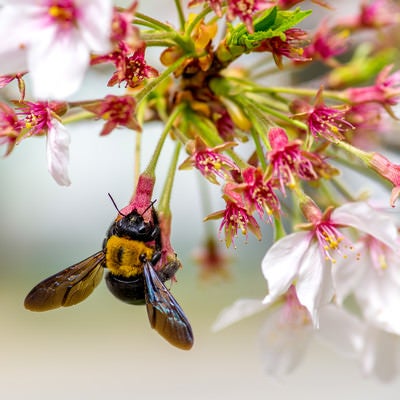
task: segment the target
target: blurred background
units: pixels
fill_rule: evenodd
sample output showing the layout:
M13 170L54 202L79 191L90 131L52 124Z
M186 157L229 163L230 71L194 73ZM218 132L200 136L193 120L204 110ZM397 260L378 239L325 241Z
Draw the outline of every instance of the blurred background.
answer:
M99 137L101 123L86 122L69 127L72 139L70 150L70 176L73 184L67 188L57 186L47 171L45 139L35 138L22 142L9 157L1 160L0 169L1 194L0 199L1 226L0 249L0 399L19 399L44 400L132 398L165 399L291 399L295 397L311 399L397 399L400 391L400 380L387 384L364 378L355 362L341 358L328 348L313 342L303 363L294 373L279 381L264 374L258 343L258 333L264 318L261 313L218 333L212 333L210 327L220 311L239 297L262 298L267 292L260 270L260 262L268 247L268 232L264 232L264 241L237 241L237 249L231 248L228 253L233 261L229 280L200 281L198 268L194 265L193 254L204 238L203 214L197 175L190 171L178 172L172 200L173 224L172 243L184 266L171 290L191 322L195 337L195 347L189 352L177 350L164 341L149 325L145 308L126 305L112 297L103 281L93 294L78 306L45 313L32 313L24 309L23 300L30 289L42 279L100 250L105 233L116 212L106 193L110 192L121 209L130 199L133 188L133 162L134 132L121 129L106 137ZM88 77L90 83L76 98L98 97L111 92L102 84L108 79L98 70ZM145 128L143 136L143 166L161 130L161 126L155 124ZM172 151L171 143L167 143L160 161L155 195L157 199ZM218 191L212 209L219 210Z

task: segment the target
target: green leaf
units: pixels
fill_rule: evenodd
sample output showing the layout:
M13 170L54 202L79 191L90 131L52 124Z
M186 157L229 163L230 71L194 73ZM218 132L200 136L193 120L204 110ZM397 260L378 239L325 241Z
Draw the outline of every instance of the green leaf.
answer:
M269 39L275 37L279 37L285 40L285 31L295 26L309 15L311 14L311 10L304 11L298 8L294 10L280 10L276 7L270 8L272 9L267 10L259 17L254 20L254 33L249 33L245 25L244 24L240 24L234 27L230 26L229 37L227 43L228 48L235 48L235 53L239 53L236 48L240 47L243 53L247 53L258 47L263 40Z

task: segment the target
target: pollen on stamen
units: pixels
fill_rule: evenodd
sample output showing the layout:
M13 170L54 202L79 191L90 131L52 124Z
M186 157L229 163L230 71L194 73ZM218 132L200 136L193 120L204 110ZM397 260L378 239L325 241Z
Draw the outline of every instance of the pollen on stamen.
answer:
M67 4L64 6L56 5L50 6L48 10L48 14L54 19L63 24L68 24L72 23L75 19L75 11L72 4Z
M379 261L379 265L380 269L384 270L388 268L387 262L386 261L386 257L382 254L381 254L378 259Z
M316 231L316 236L319 242L324 255L325 260L335 264L337 261L333 254L333 252L344 258L347 258L347 254L342 250L348 250L349 244L345 237L333 226L321 224Z

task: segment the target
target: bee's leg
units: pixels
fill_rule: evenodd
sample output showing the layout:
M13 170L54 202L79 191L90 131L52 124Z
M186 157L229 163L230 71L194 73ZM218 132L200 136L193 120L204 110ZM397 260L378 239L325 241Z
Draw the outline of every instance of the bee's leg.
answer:
M181 268L181 264L177 257L176 256L175 260L169 262L159 270L158 269L157 274L160 279L163 283L173 278L178 269Z
M154 252L152 257L150 261L152 265L153 266L154 266L160 261L161 257L162 254L160 250L156 249Z

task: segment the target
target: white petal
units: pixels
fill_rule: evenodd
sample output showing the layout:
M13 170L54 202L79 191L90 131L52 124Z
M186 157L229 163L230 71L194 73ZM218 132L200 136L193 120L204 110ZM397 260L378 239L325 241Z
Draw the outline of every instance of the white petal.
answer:
M320 307L326 304L332 299L333 293L332 273L330 264L324 260L321 251L317 242L311 244L302 258L296 290L298 298L300 303L305 306L310 313L315 327L318 327L318 312Z
M374 375L378 377L381 381L387 382L393 380L397 375L399 367L399 337L395 335L370 327L367 332L365 346L361 361L363 371L367 376Z
M6 6L0 10L0 37L7 38L2 40L0 48L0 75L17 73L27 70L26 54L30 41L29 31L32 31L29 19L25 18L19 7Z
M342 304L345 299L360 285L367 268L373 268L370 261L370 256L366 253L367 249L365 248L364 243L355 243L353 250L353 254L360 254L360 259L358 260L350 261L349 258L338 258L337 263L332 266L332 273L335 291L336 301L338 304Z
M30 50L28 57L29 68L30 68L34 94L38 99L64 99L75 92L80 86L89 63L89 53L85 44L79 37L77 31L72 31L71 34L56 37L56 32L48 29L43 34L41 40L35 43Z
M19 49L0 49L0 75L10 75L21 72L25 72L28 68L26 58L26 51Z
M393 220L386 215L371 207L366 202L355 202L353 203L348 203L334 210L331 217L333 222L345 225L351 226L368 234L376 238L395 250L398 249L397 236L397 229Z
M364 345L365 324L347 311L340 307L331 304L321 308L320 313L320 324L319 328L316 332L317 337L333 347L337 351L346 356L355 357L360 354L360 352Z
M71 183L68 176L69 150L70 137L66 128L57 120L53 120L53 125L51 129L49 129L47 136L47 154L48 170L59 185L67 186Z
M303 256L310 242L310 232L300 232L288 235L274 243L267 252L262 262L262 271L265 278L267 280L269 292L263 302L269 304L275 301L280 295L284 294L297 276L299 270L299 266Z
M25 7L32 6L32 0L1 0L0 3L2 6L3 4L6 6L12 5L14 9L22 6ZM39 4L41 1L39 0Z
M383 270L378 270L371 266L365 271L363 278L359 285L355 289L355 296L362 312L366 320L378 327L390 332L395 333L400 335L400 320L399 316L400 294L400 286L399 282L400 270L398 260L393 259L393 263Z
M239 299L230 306L231 307L226 308L220 313L212 327L212 331L218 331L225 328L230 325L241 320L242 319L255 314L265 309L268 307L264 305L261 300L253 299Z
M102 54L107 53L111 48L110 37L112 18L112 2L108 0L84 0L80 6L81 10L81 16L78 22L80 34L90 50L97 53ZM92 17L96 14L96 18Z
M279 376L287 374L294 370L298 365L302 359L310 340L313 335L313 330L311 324L299 325L295 326L283 323L282 312L281 308L269 315L260 333L261 357L267 373L275 376Z

